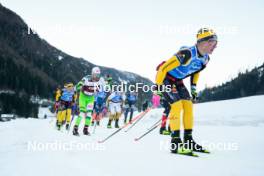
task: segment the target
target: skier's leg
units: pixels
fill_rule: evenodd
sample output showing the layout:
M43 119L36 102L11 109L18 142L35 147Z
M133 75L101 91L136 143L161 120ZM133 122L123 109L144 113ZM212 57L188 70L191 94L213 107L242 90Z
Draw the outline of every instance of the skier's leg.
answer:
M66 111L66 124L70 124L71 119L72 109L69 107Z
M171 142L171 152L176 153L177 153L179 148L182 143L180 136L180 126L181 122L180 120L182 108L182 102L179 100L172 104L171 105L171 110L169 114L170 123L170 127L172 131L171 136L172 137Z
M107 123L107 128L112 128L112 124L111 126L113 119L114 121L115 115L115 114L110 113L109 118L108 125Z
M88 96L86 100L87 100L87 105L86 107L87 111L85 119L85 125L83 131L84 135L89 135L88 128L90 126L92 115L94 104L94 96Z
M165 111L166 116L167 118L170 112L170 110L171 108L169 104L168 105ZM168 132L171 133L170 124L168 124ZM167 122L168 117L166 120Z
M115 128L119 128L119 123L118 125L119 119L121 116L121 104L120 103L116 103L116 110L115 123Z
M61 102L59 107L58 110L58 127L59 131L62 125L64 120L65 120L66 112L65 105Z
M73 135L79 135L78 130L78 128L82 118L84 119L86 116L87 109L85 108L87 107L86 96L81 92L80 91L79 102L79 114L75 122L74 128L73 131Z
M61 116L61 111L57 110L57 114L56 118L57 116L56 126L59 127L59 125L62 125L60 124L59 123Z
M183 106L182 108L182 103L179 99L179 101L174 102L176 103L171 104L171 110L169 114L170 123L170 127L172 131L179 131L180 129L180 124L181 120L180 122L181 113Z
M70 129L69 128L69 127L71 120L72 110L70 106L68 106L66 110L66 130Z
M194 151L204 152L208 152L200 145L196 143L193 139L192 133L193 125L193 105L191 101L189 100L184 100L182 101L183 103L184 111L183 115L184 129L184 141L185 147L190 149Z
M58 126L59 119L61 115L61 111L59 111L60 102L56 102L56 124L57 128Z
M92 116L91 126L93 126L95 121L96 121L97 112L98 110L97 106L97 102L95 102L94 105L93 109Z
M67 102L62 101L62 104L61 109L62 111L61 116L61 120L63 121L61 121L64 126L66 120L67 106Z
M100 123L100 122L103 117L103 113L104 107L103 103L101 104L100 105L99 112L98 112L96 120L98 121L96 122L99 127Z
M126 109L124 115L125 116L124 119L124 123L126 123L129 110L129 107L126 107Z
M134 106L133 104L130 108L130 117L129 122L133 121L132 120L134 110Z
M91 126L94 126L94 121L95 123L96 119L97 114L95 110L94 110L92 114L92 117Z
M160 134L167 135L171 134L170 133L167 129L166 131L166 126L167 118L168 118L165 113L163 113L161 121L162 120L161 124L160 133Z
M90 126L92 113L92 110L88 110L86 114L85 123L86 126Z
M107 126L107 128L112 128L111 124L112 122L115 118L116 113L115 108L115 103L111 102L109 104L109 108L110 112L109 119Z
M184 138L183 136L184 142L184 147L189 149L192 150L202 152L207 152L202 146L198 144L194 141L192 136L193 122L193 104L191 101L191 97L187 89L183 84L178 90L180 96L182 100L183 108L183 113L184 131Z
M193 127L193 105L191 101L189 100L182 100L183 108L184 109L183 114L183 119L184 129L192 129Z
M163 92L164 97L168 103L169 103L171 108L170 111L169 116L171 132L171 152L174 153L180 153L187 154L191 153L191 150L185 149L182 144L182 141L180 137L180 129L181 119L180 121L181 116L181 112L183 108L183 107L180 95L179 96L178 86L176 92L174 87L171 92Z
M96 122L98 127L100 125L100 121L102 118L102 112L100 112L97 116L97 121Z
M117 125L118 114L119 116L118 111L118 103L113 103L113 107L114 111L113 119L115 122L115 129Z

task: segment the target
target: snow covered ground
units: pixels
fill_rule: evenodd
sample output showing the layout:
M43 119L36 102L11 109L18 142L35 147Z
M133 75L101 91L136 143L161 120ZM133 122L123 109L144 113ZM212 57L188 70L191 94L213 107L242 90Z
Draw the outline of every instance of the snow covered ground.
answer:
M103 138L116 129L106 129L107 119L104 119L101 126L96 128L96 133L88 137L86 136L75 137L65 131L61 132L56 131L54 127L55 120L51 118L45 119L19 119L8 122L0 123L0 176L45 176L49 175L74 176L86 176L90 175L95 176L133 176L137 175L141 176L190 175L202 175L206 176L217 175L231 175L235 176L250 175L264 176L264 166L263 151L264 139L262 135L264 132L264 121L263 108L264 96L254 96L245 98L199 104L195 105L195 123L194 136L196 140L211 149L212 154L199 154L198 158L176 155L169 152L168 144L170 139L169 136L160 136L157 129L138 142L133 141L137 137L161 117L162 109L156 109L149 112L140 123L126 133L123 130L104 144L98 144L97 141ZM45 110L40 111L44 114Z

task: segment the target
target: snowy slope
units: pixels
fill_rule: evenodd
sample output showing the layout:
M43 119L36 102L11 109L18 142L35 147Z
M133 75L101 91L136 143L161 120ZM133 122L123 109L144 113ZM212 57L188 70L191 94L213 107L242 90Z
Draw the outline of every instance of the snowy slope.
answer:
M40 109L39 107L38 117L41 118L45 118L43 117L47 116L47 118L55 117L55 115L54 114L50 112L48 107L41 107Z
M96 133L89 137L84 136L76 137L66 132L59 132L54 129L54 125L55 121L51 118L45 119L18 119L10 122L0 123L0 176L19 176L23 175L32 176L62 175L63 176L86 176L90 175L95 176L133 176L138 175L142 176L181 175L232 175L236 176L247 175L264 175L264 165L263 152L264 138L261 136L264 131L264 118L262 106L264 100L264 96L257 96L239 99L199 104L195 105L195 123L194 136L199 143L202 143L212 150L212 154L199 154L200 158L193 158L186 156L172 155L166 146L169 142L170 138L167 136L162 136L158 134L158 129L148 135L140 141L136 142L133 139L138 136L160 118L163 109L156 109L149 112L142 121L127 133L122 131L104 144L98 144L97 141L116 129L105 129L108 120L104 119L102 126L96 128ZM39 151L33 151L33 146L34 142L39 145ZM54 146L44 148L43 145L51 144ZM63 150L58 147L64 145L68 148ZM73 148L68 149L71 143Z

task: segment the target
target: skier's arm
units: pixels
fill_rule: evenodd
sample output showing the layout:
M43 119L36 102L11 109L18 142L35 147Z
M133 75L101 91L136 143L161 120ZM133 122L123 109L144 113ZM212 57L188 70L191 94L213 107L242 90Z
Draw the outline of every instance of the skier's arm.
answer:
M176 55L172 57L162 65L160 67L158 70L156 77L156 83L157 85L161 85L163 82L166 76L167 72L168 72L177 67L180 66L180 62Z
M57 90L56 93L55 101L58 102L61 96L61 91L59 90Z
M167 61L161 65L158 69L158 71L156 77L156 83L157 85L161 85L163 82L168 72L178 67L183 64L183 65L187 63L191 58L191 51L187 49L183 49L185 50L181 50Z
M199 79L200 72L198 72L196 73L191 75L191 80L190 78L191 82L191 86L196 86Z

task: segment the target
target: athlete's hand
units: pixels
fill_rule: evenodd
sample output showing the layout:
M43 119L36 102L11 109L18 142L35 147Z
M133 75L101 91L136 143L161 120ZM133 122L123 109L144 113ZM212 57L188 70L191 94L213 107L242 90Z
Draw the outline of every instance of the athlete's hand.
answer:
M197 100L198 96L197 90L195 85L193 85L192 84L191 89L192 100L195 101Z

